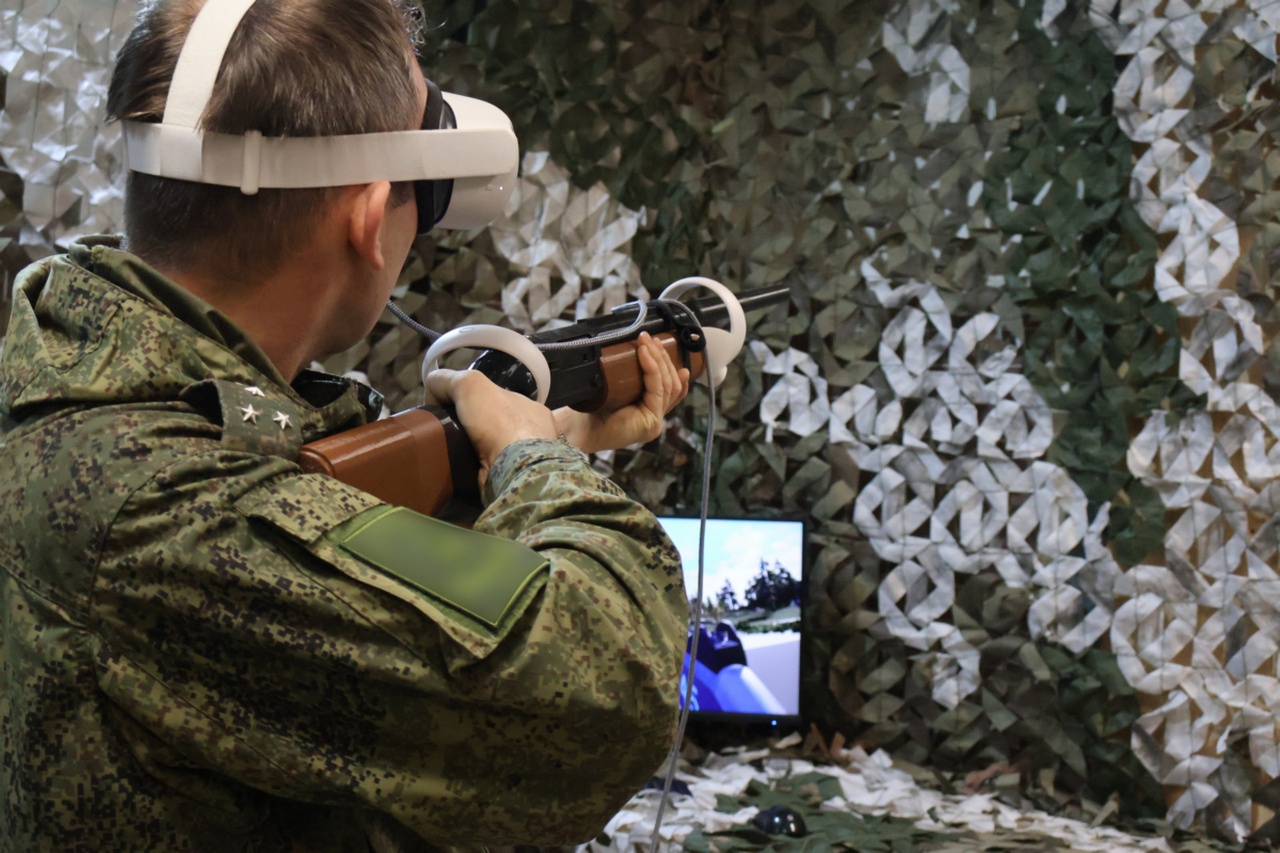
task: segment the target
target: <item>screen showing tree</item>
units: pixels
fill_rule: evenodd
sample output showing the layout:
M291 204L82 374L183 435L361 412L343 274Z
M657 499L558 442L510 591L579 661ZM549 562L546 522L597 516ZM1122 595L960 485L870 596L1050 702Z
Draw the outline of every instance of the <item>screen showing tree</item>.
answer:
M805 530L801 521L750 519L708 519L706 532L702 615L693 676L691 711L776 716L799 715L801 597ZM692 611L697 588L699 540L698 518L660 518L680 553ZM690 667L687 653L681 684L681 701L683 705Z

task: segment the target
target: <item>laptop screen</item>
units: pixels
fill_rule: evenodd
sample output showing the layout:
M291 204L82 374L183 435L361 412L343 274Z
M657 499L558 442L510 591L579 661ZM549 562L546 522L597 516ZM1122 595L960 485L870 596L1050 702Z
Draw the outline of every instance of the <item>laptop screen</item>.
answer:
M771 722L800 718L801 644L801 601L805 568L806 531L804 521L717 518L707 520L701 628L693 674L691 713L695 716L733 717L746 722ZM691 610L697 591L699 534L699 518L659 517L681 555ZM680 687L682 708L689 671L688 648Z

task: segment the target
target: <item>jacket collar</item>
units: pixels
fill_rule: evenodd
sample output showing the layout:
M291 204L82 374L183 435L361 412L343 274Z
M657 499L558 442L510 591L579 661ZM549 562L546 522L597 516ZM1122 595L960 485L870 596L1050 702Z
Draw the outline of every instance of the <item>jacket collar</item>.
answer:
M305 434L324 434L375 418L382 398L366 386L346 378L308 370L289 383L254 342L226 316L120 247L119 238L97 237L76 242L67 253L34 264L19 276L4 351L0 355L0 413L19 421L35 412L69 406L178 400L191 386L213 379L256 387L290 402L301 415Z

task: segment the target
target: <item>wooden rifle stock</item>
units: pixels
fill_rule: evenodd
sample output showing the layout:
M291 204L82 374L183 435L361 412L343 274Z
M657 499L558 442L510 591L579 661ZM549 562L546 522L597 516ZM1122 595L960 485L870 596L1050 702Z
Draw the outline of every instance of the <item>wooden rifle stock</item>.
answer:
M297 461L304 472L326 474L391 504L409 508L437 518L453 500L479 506L478 480L479 462L464 432L448 410L431 406L419 406L386 418L309 443L302 447Z
M479 462L467 436L449 408L419 406L380 420L306 444L297 460L304 472L327 474L393 505L403 506L432 517L463 516L480 506L478 482ZM548 405L567 405L584 412L610 412L641 400L643 393L643 374L636 351L638 342L631 339L593 349L571 350L562 356L547 355L553 376ZM638 331L650 331L677 367L688 367L695 378L704 368L702 353L682 348L676 333L659 329L670 328L669 318L655 320ZM511 360L500 353L487 353L471 365L507 388L520 383L494 374L508 372ZM783 301L788 289L774 286L740 296L744 311ZM594 331L600 321L589 321L552 332L529 336L536 342L579 339L574 330L584 328ZM692 303L693 312L704 325L714 325L717 311L703 300ZM496 366L490 367L485 357L495 357Z

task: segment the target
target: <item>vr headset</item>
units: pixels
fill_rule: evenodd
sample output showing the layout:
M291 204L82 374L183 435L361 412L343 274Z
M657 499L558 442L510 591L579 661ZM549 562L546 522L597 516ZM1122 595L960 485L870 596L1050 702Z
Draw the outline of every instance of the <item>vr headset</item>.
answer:
M508 116L498 108L482 100L443 92L427 80L428 97L421 130L372 133L327 137L264 137L255 130L240 135L203 132L197 126L210 98L222 59L232 34L254 0L207 0L193 23L177 61L161 124L123 121L127 168L141 173L207 184L238 187L247 195L264 188L312 188L360 184L378 181L414 181L420 234L437 225L447 228L473 228L488 224L500 215L514 187L518 163L518 143Z

